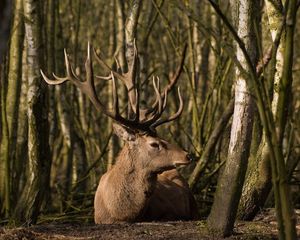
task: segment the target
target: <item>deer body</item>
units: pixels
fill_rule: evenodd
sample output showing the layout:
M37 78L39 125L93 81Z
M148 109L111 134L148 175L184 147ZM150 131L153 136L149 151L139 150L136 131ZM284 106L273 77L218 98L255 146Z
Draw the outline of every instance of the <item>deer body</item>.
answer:
M149 200L149 204L145 212L143 220L149 221L162 220L168 221L175 220L186 220L197 219L198 215L196 203L194 198L191 192L185 179L180 175L176 169L170 170L158 175L157 182L153 193Z
M133 157L128 155L128 149L125 147L122 151L116 163L111 170L102 176L101 178L96 192L94 204L95 212L95 223L109 223L121 221L134 221L141 216L143 209L147 204L148 200L147 194L153 191L154 183L156 181L155 177L150 175L148 172L141 169L135 164Z
M108 172L102 176L95 197L94 205L95 211L95 223L110 223L124 221L130 222L134 221L151 220L166 220L191 219L195 210L191 204L192 196L185 181L179 174L175 168L176 165L184 165L190 163L186 152L160 139L147 136L138 136L134 141L130 141L125 145L120 154L114 167Z

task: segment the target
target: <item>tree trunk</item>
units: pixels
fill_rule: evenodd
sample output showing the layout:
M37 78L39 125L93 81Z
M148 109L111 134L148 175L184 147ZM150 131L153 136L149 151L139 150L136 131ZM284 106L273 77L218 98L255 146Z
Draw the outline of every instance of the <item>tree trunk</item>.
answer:
M27 47L25 46L26 40L24 38L24 47L22 57L22 67L23 65L22 74L22 82L20 98L20 103L18 115L18 135L17 142L16 157L14 171L13 170L14 176L12 179L12 186L15 202L12 204L16 204L19 196L22 188L23 189L25 185L27 175L24 169L24 162L28 161L27 151L28 152L28 129L27 106L27 92L28 84L27 79L28 79L26 63L27 59L27 52L26 54Z
M110 5L111 11L110 9L109 22L110 37L109 41L108 54L110 57L114 55L115 50L116 46L115 29L115 17L116 17L114 9L115 7L114 5L115 1L111 1ZM107 171L111 169L114 163L114 160L116 152L116 145L115 136L112 136L109 141L108 149L107 167ZM112 84L109 84L108 89L107 95L108 97L108 105L109 109L113 109L113 101L111 97L113 94L113 89ZM111 135L113 121L109 117L107 127L107 136ZM121 29L118 31L122 31Z
M116 40L116 47L118 51L118 56L117 58L120 65L121 71L124 72L126 71L126 66L125 47L125 31L124 27L125 25L124 6L124 2L121 0L116 0L116 8L117 14L116 12L117 22L117 27L118 25Z
M0 65L1 83L0 81L1 86L0 91L1 89L1 95L0 93L1 99L1 133L0 166L0 204L1 208L0 209L0 216L4 216L8 214L5 210L10 207L8 206L7 208L7 204L4 200L9 198L9 194L6 194L6 189L9 189L9 186L6 185L9 183L9 175L8 170L7 161L3 161L3 159L8 159L8 155L9 151L8 146L9 148L9 143L8 138L9 140L8 128L6 114L6 103L5 105L6 99L6 84L7 84L5 80L7 76L6 74L7 72L6 68L7 64L5 60L5 63L4 63ZM8 204L9 206L9 201Z
M55 38L57 33L55 32L57 31L56 26L56 13L57 4L58 4L56 0L48 0L47 4L47 8L46 31L46 38L47 60L47 72L54 72L55 68ZM55 105L55 87L53 86L48 86L49 90L49 112L48 116L49 122L49 143L51 151L52 153L53 151L53 147L55 136L57 132L57 119Z
M269 149L264 131L261 143L258 151L255 157L252 158L245 186L244 187L242 197L240 203L238 215L240 219L247 220L252 220L260 209L263 207L272 187L272 181L270 158L270 149ZM292 65L291 60L283 59L285 54L288 58L292 59L292 51L293 47L287 48L285 46L292 45L294 22L295 24L295 16L290 16L289 21L291 28L290 33L291 35L289 41L286 35L286 31L282 32L281 40L276 53L276 68L273 74L274 81L273 85L273 89L272 112L276 122L277 122L277 132L280 145L282 144L282 140L285 127L285 119L287 115L286 110L289 104L288 96L291 96L291 89L292 79L291 75L285 76L285 83L283 83L283 68L287 69L284 74L292 74L286 71L291 71ZM282 12L274 6L272 1L266 0L266 8L268 16L269 26L271 32L272 40L275 41L277 35L283 20ZM286 52L289 48L290 52ZM281 100L279 105L279 99Z
M262 208L270 192L272 185L271 167L270 162L269 150L266 139L265 132L264 130L261 142L256 155L251 158L247 175L238 211L238 218L245 220L252 220L260 209ZM284 47L283 49L284 34L282 35L276 54L276 63L275 67L274 76L270 76L274 79L273 87L274 91L273 90L272 112L274 116L276 115L279 95L278 88L281 79L283 67L283 61ZM271 1L265 0L268 17L269 27L271 32L272 40L275 41L277 35L281 24L283 20L283 16L279 9L275 7Z
M28 123L28 166L30 175L28 176L25 188L20 198L15 211L15 221L26 222L29 224L36 223L44 197L45 184L47 184L50 170L48 135L47 107L46 102L46 88L40 76L40 70L42 67L42 55L43 51L41 48L42 44L41 33L41 20L39 15L40 11L39 0L24 0L23 2L24 6L25 30L28 47L27 51L28 85L27 105Z
M0 45L0 62L1 64L4 57L7 50L8 42L9 38L10 22L11 15L12 1L10 0L4 0L0 1L0 34L1 38Z
M220 236L227 236L231 234L233 229L234 223L241 194L248 162L249 151L250 149L253 120L253 116L254 103L244 76L237 67L236 71L235 102L233 118L228 154L225 167L218 180L218 184L211 212L208 219L208 227L213 234ZM244 1L232 1L233 4L238 6L238 11L232 13L237 23L237 33L243 40L246 48L251 58L252 64L256 66L257 53L256 42L253 25L254 14L257 9L255 8L258 1L242 0ZM240 48L238 46L237 51L237 59L246 71L250 73L250 69Z
M196 73L198 74L199 82L199 91L200 95L201 103L205 102L208 85L209 75L209 60L210 50L209 43L210 39L205 39L202 44L201 49L201 60L198 59L196 67ZM212 17L211 12L211 8L210 6L206 4L206 14L205 12L206 24L209 29L211 26Z
M140 0L132 0L129 13L127 17L127 20L125 28L126 48L126 57L128 65L131 65L132 60L133 62L134 50L134 40L136 39L137 25L141 7L142 3L142 1Z
M17 114L18 114L21 85L22 57L22 53L24 33L23 18L22 14L23 8L22 0L15 1L14 10L13 23L12 27L10 44L8 65L9 63L8 74L7 93L4 107L6 108L6 115L7 127L8 137L7 141L8 145L6 148L2 148L2 151L8 151L2 159L5 163L5 192L0 192L0 195L4 196L5 200L5 208L7 213L10 213L10 207L12 199L11 189L12 183L10 174L11 170L15 168L15 158L17 137L18 121Z

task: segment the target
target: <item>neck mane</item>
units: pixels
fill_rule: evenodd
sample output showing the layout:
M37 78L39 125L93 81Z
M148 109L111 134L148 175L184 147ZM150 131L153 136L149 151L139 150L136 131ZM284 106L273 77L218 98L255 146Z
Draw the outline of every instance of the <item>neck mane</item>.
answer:
M116 184L117 188L115 192L115 197L126 206L127 211L130 212L137 217L142 215L150 197L151 196L157 181L157 175L146 171L147 170L141 168L138 163L139 159L137 159L134 151L126 144L121 151L118 156L116 162L114 166L110 172L110 176L115 179ZM123 190L126 189L126 191Z

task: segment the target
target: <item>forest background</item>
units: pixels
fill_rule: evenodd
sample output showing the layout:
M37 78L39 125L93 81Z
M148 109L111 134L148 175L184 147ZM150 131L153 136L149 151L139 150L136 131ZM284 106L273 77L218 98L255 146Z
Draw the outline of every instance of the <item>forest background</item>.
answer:
M0 48L1 66L0 185L0 215L3 223L34 223L51 218L60 218L72 220L91 221L93 214L93 198L100 176L111 167L122 143L112 134L111 121L96 111L86 97L72 85L48 86L41 79L40 68L49 76L53 72L59 76L65 76L64 49L66 50L77 74L85 75L84 65L88 41L109 66L117 71L127 72L126 57L128 46L135 41L139 52L140 84L142 92L142 104L148 103L152 96L152 76L159 76L163 86L167 85L180 66L183 70L177 83L183 94L185 106L181 119L158 130L160 135L193 153L195 162L182 171L195 195L202 218L208 217L209 226L225 235L231 232L235 218L251 220L263 206L275 206L282 236L294 236L293 206L299 208L300 200L299 188L300 104L300 54L298 46L300 35L297 14L299 2L294 0L216 1L197 0L193 1L168 1L160 0L142 1L70 0L66 1L17 0L1 2L0 28L1 40ZM97 93L108 108L112 106L112 88L108 81L96 80ZM94 67L96 75L107 75L109 71L95 62ZM178 108L178 102L175 94L169 98L170 112ZM126 109L126 95L120 86L119 93L121 106ZM132 15L136 17L136 26L129 29Z

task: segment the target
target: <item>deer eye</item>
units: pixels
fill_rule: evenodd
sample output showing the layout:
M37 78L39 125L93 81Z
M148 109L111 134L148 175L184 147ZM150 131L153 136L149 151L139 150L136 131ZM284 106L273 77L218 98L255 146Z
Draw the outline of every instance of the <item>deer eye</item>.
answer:
M149 144L151 145L150 146L153 148L159 149L159 147L160 147L158 143L154 142L153 142Z

